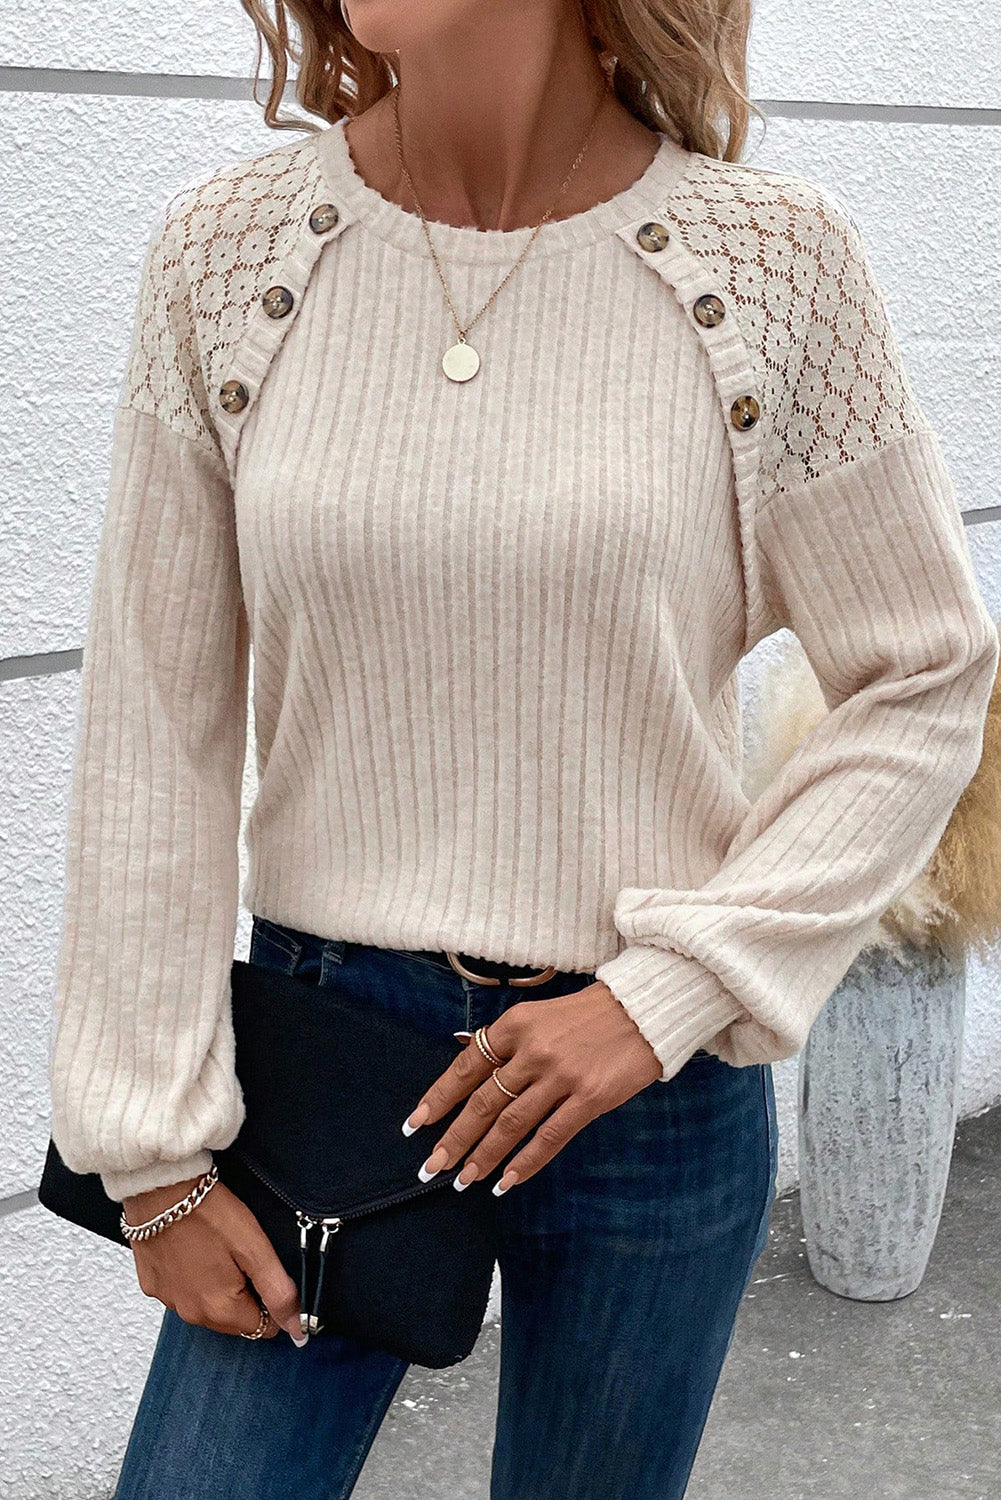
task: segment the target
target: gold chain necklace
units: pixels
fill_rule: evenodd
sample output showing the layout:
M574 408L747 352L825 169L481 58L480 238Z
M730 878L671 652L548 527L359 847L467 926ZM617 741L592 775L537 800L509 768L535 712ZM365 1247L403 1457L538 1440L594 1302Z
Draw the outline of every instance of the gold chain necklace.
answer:
M582 146L553 203L535 227L521 254L488 300L472 320L463 327L459 320L432 241L427 220L421 207L403 156L398 104L400 84L393 89L396 136L400 164L417 208L432 257L455 323L458 339L445 353L442 359L442 367L447 377L456 382L464 382L476 375L481 363L479 354L467 341L466 335L491 304L526 256L543 224L547 222L584 156L605 98L611 91L607 78Z

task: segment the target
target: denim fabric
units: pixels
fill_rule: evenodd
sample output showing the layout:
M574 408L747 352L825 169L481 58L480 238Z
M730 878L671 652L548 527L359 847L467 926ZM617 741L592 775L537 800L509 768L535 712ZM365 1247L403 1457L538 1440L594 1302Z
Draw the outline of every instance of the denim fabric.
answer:
M700 1051L668 1083L656 1082L586 1125L544 1168L501 1198L501 1359L489 1500L677 1500L683 1496L747 1283L765 1242L777 1168L777 1127L770 1066L734 1068ZM189 1324L166 1309L113 1500L338 1500L349 1495L407 1366L402 1360L325 1333L298 1350L284 1332L270 1340L251 1341ZM594 981L593 974L559 973L537 988L477 985L429 957L316 936L254 916L250 960L388 1008L444 1035L489 1023L511 1004L573 992ZM449 1476L441 1474L435 1494L450 1494Z

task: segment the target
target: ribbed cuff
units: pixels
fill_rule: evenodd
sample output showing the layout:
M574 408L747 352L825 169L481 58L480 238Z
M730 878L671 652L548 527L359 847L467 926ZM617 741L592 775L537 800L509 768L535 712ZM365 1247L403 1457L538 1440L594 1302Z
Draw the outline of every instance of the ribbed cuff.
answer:
M161 1160L133 1170L104 1172L100 1174L105 1193L114 1201L123 1202L125 1198L157 1188L200 1176L211 1168L213 1159L209 1149L202 1149L188 1157L172 1160Z
M629 945L594 970L596 979L605 983L627 1011L660 1060L663 1069L661 1082L670 1080L693 1054L733 1021L747 1017L747 1013L715 975L696 960L655 945L638 943Z

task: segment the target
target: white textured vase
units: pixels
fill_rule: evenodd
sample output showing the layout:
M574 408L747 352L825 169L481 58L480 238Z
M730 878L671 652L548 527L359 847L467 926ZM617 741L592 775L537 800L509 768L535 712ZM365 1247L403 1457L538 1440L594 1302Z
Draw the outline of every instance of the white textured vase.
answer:
M799 1157L801 1208L809 1267L818 1283L839 1295L865 1301L893 1300L911 1294L921 1282L936 1237L950 1165L957 1116L965 1009L965 958L908 944L903 960L878 947L861 952L821 1011L799 1056Z

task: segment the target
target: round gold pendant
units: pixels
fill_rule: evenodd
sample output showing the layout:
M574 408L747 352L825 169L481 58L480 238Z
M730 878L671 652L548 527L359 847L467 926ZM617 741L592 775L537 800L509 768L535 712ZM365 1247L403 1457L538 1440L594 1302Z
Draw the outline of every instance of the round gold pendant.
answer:
M470 379L477 373L481 361L478 354L466 341L458 341L445 352L442 361L442 367L447 377L456 382L462 382Z

